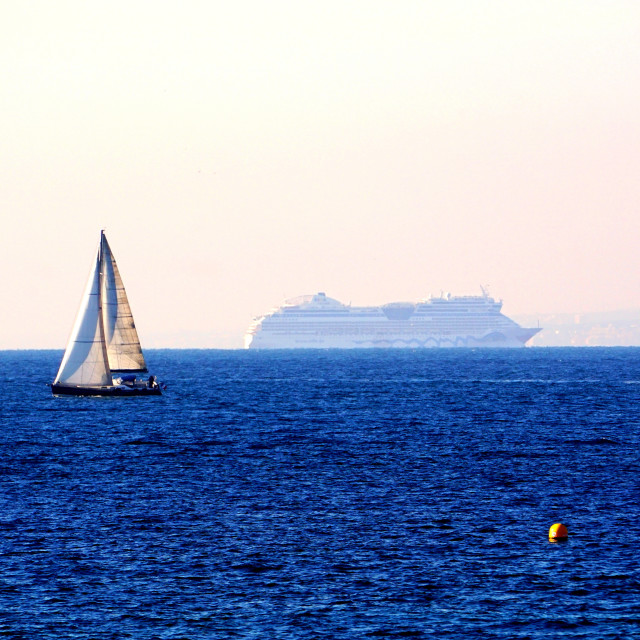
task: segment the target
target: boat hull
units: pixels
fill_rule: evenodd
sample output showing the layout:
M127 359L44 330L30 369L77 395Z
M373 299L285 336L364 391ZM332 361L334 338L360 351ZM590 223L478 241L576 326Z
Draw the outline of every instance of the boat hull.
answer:
M149 387L145 386L135 387L115 386L83 386L56 384L52 384L51 387L53 395L90 396L116 396L120 397L129 396L158 396L162 395L161 387Z

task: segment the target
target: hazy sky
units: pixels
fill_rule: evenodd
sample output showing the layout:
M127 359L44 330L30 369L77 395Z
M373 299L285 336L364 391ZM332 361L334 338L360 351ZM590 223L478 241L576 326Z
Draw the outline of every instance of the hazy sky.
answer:
M640 1L415 1L215 2L25 0L3 3L0 9L0 198L2 221L0 240L0 348L62 348L68 338L102 226L118 260L144 346L238 347L251 319L290 296L321 291L346 303L369 304L418 299L434 292L479 293L481 283L505 302L504 313L580 312L640 307Z

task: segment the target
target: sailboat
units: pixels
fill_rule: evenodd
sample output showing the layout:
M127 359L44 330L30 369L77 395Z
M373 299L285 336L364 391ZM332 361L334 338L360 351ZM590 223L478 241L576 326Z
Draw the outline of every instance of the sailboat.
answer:
M126 293L115 259L103 231L101 231L97 254L91 270L80 308L57 375L51 386L53 395L108 396L161 395L162 389L153 375L143 380L139 375L148 372Z

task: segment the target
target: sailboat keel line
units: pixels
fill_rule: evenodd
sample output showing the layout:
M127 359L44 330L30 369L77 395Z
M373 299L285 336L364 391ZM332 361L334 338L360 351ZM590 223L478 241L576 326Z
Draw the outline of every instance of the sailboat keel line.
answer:
M129 396L158 396L163 394L159 387L152 388L146 387L137 387L124 388L124 386L87 387L60 385L52 384L51 387L53 395L86 396L116 396L120 397Z

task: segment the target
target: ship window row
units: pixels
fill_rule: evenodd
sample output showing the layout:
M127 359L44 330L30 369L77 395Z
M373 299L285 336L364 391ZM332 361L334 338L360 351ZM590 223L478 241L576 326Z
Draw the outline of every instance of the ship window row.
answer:
M438 334L439 335L458 335L481 332L486 332L487 327L467 327L463 328L443 327L435 327L420 331L405 329L406 330L390 331L352 327L344 329L339 329L324 326L326 327L305 327L305 329L297 331L293 334L285 329L273 329L269 331L270 334L275 335L289 336L296 335L300 336L305 335L330 335L334 336L347 335L363 335L387 337L392 336L406 336L410 337L414 336Z
M278 316L267 316L271 322L282 322L297 323L301 324L315 321L328 322L340 322L352 324L365 321L367 322L378 321L386 324L396 322L411 322L415 321L421 323L433 320L440 322L454 321L471 322L479 320L484 321L499 322L507 319L506 317L486 314L469 316L470 315L454 315L440 316L436 314L427 315L417 314L405 319L392 318L382 315L372 315L360 316L356 318L345 316L300 316L296 315Z
M339 328L346 328L355 326L378 327L381 329L396 330L404 328L418 330L422 327L443 326L455 326L459 327L472 326L501 326L510 323L490 321L486 319L475 319L470 318L458 319L448 319L444 321L441 319L436 318L434 319L426 319L421 322L405 321L377 320L362 323L346 322L307 321L303 323L291 322L282 321L282 319L266 321L264 324L273 327L281 325L289 330L303 329L304 327L317 326L322 327L331 326Z
M294 310L282 309L278 315L284 315L288 317L308 317L316 315L323 316L348 316L353 318L374 317L382 317L385 315L383 310L371 310L363 311L344 309L324 309ZM431 307L427 309L417 308L412 314L421 316L434 314L439 315L447 315L454 316L459 314L464 315L471 313L475 315L482 315L495 316L499 314L499 309L493 308L478 309L458 308L459 309Z

